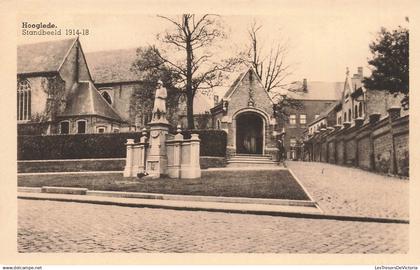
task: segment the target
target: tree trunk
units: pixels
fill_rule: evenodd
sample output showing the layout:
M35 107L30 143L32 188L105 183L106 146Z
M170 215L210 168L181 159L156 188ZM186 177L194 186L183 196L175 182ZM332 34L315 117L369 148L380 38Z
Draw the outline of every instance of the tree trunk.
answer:
M193 106L193 98L192 94L188 93L187 94L187 117L188 129L194 129L194 123Z
M188 129L194 129L194 124L193 105L194 95L192 83L192 56L193 50L191 44L190 36L188 35L186 38L186 72L186 82L187 104L187 117ZM188 20L186 19L185 23L188 24Z

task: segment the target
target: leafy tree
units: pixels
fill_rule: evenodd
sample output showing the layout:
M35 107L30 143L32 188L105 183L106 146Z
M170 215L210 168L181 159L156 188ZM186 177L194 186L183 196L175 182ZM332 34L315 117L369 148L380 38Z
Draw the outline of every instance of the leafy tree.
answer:
M369 89L383 90L395 94L401 93L405 95L401 103L405 109L408 109L409 103L409 30L400 26L396 29L389 32L386 28L381 28L375 41L370 44L370 50L373 55L371 59L368 62L372 70L371 76L364 79L364 85Z
M153 61L146 61L141 64L144 69L156 70L163 69L169 71L173 83L179 91L186 95L188 129L194 129L193 106L194 97L197 91L209 91L215 86L221 85L223 79L225 78L224 73L231 71L235 68L240 60L233 58L217 61L215 56L210 49L219 41L225 38L225 34L221 29L223 28L216 15L206 14L202 16L198 16L193 14L184 14L175 18L171 18L163 16L158 16L169 22L173 28L166 31L162 34L158 34L158 39L169 48L166 53L163 47L159 49L155 46L150 46L149 50L152 51Z
M137 49L136 53L137 55L135 62L133 64L131 69L138 74L142 81L142 85L136 85L133 92L130 105L132 114L131 117L135 118L135 125L139 127L143 126L151 120L154 101L154 95L158 80L162 80L164 87L166 87L168 91L167 105L168 115L167 113L168 120L171 124L176 125L178 121L176 112L180 93L179 89L175 85L179 79L170 69L166 67L164 63L156 54L156 50L149 47L142 47Z

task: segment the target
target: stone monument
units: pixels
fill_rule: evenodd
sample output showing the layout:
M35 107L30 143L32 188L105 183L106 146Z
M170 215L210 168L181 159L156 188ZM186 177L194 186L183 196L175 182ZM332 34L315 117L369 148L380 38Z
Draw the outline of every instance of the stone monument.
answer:
M128 139L126 145L127 149L126 162L124 173L124 177L133 177L137 175L144 175L144 178L159 178L163 176L167 176L171 178L198 178L201 176L200 163L200 140L197 134L191 134L191 139L184 139L179 125L176 135L169 134L169 129L170 125L166 117L166 107L167 91L163 86L161 81L158 81L158 85L156 90L152 115L152 120L148 125L150 129L150 135L148 139L146 129L143 129L142 136L139 142L135 143L133 139Z
M152 178L158 178L162 176L167 175L167 168L166 139L169 129L169 125L168 121L166 117L166 107L167 91L163 84L161 80L159 80L155 94L154 105L152 113L152 121L148 125L150 128L150 136L149 140L150 150L146 163L146 173Z

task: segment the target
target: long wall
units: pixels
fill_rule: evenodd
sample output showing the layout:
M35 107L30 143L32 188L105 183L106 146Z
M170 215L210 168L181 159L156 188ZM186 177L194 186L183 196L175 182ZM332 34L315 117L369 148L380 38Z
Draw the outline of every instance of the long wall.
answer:
M305 148L307 160L359 167L363 169L389 174L409 176L409 116L407 115L400 117L400 109L390 108L389 115L381 119L379 114L371 114L369 122L365 124L359 123L352 127L345 127L336 129L332 131L325 130L311 138L305 143Z

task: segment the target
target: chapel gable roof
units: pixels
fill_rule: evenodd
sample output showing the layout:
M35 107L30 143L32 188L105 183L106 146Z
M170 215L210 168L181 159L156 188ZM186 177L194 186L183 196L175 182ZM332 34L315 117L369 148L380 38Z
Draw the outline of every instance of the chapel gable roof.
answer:
M242 82L245 79L246 75L250 73L251 72L253 73L255 80L260 86L267 95L270 100L272 101L271 97L270 96L263 85L261 81L254 68L253 67L249 67L245 72L239 74L239 75L232 84L229 88L224 95L223 99L229 99L234 93L238 87Z
M78 38L72 38L70 39L66 39L54 41L41 42L37 43L19 45L17 48L17 73L20 74L43 73L53 72L57 72L66 58L70 50L74 45Z
M117 83L126 82L136 82L140 80L139 76L136 72L132 70L132 66L137 57L136 54L136 48L132 49L126 49L92 52L85 54L89 68L93 77L95 84Z
M59 116L73 116L90 115L94 115L118 121L119 122L124 122L117 112L113 109L101 95L92 83L88 81L76 83L73 87L72 93L68 100L65 111Z

